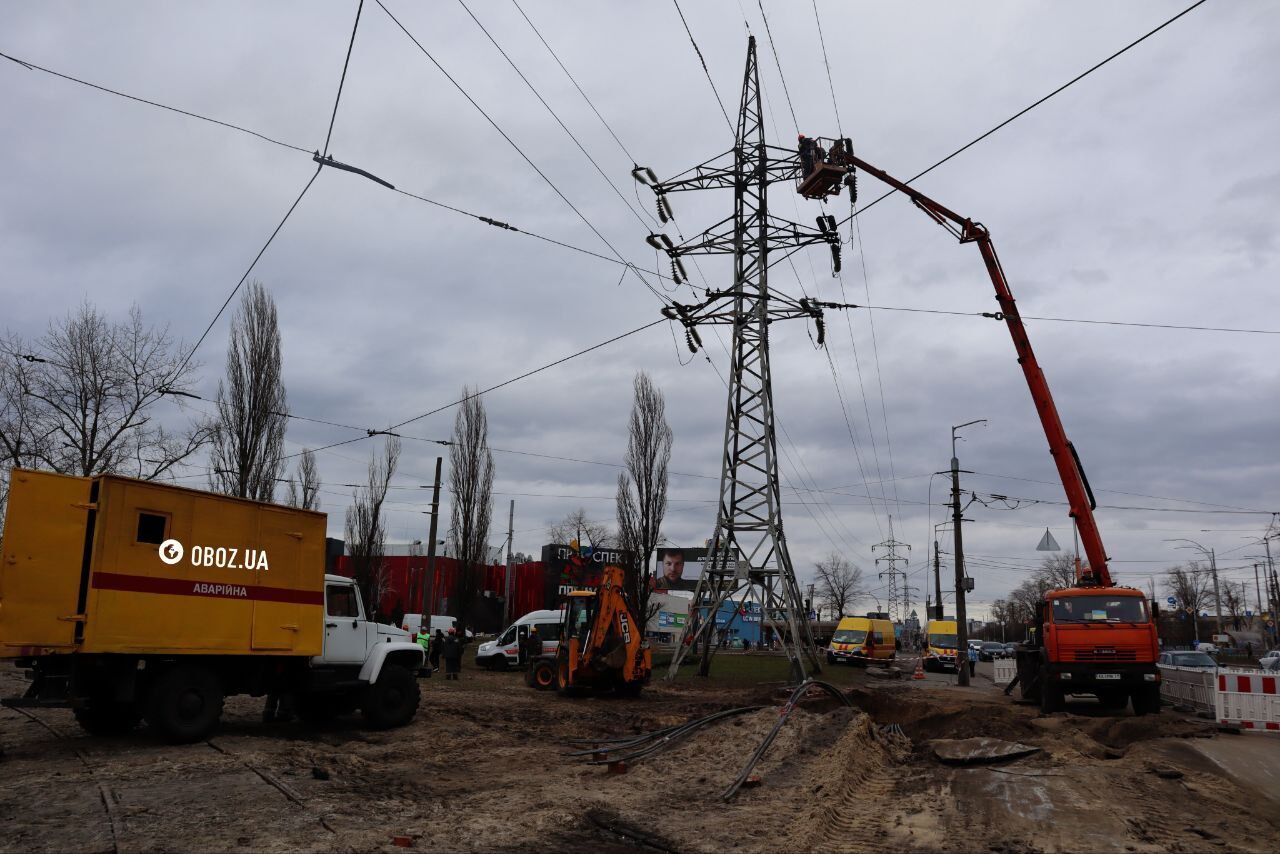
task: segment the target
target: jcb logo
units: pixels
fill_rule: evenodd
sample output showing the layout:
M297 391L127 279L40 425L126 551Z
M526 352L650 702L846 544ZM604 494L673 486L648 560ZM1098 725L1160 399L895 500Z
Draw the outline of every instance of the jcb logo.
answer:
M623 613L619 613L619 620L623 638L625 643L629 644L631 640L631 632L627 615Z

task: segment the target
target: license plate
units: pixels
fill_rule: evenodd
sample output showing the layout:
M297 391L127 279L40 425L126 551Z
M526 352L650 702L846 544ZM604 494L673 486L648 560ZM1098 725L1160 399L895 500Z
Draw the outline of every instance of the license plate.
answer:
M1121 678L1121 674L1115 673L1100 673L1096 675L1096 679L1103 680L1118 680Z

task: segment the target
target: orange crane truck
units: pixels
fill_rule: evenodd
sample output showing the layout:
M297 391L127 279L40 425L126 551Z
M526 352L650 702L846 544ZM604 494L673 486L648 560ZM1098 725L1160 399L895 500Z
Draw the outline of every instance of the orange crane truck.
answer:
M0 655L26 670L31 682L24 696L5 698L5 706L70 707L83 728L94 735L128 732L142 719L171 741L203 740L217 725L226 695L273 695L313 722L360 708L368 724L381 729L409 723L420 701L415 673L423 664L423 650L402 630L370 621L353 580L324 573L325 514L111 475L75 477L14 468L0 549Z
M1131 701L1135 715L1160 712L1156 602L1148 600L1140 589L1115 585L1108 568L1108 558L1093 513L1097 506L1076 449L1068 438L1045 377L1034 354L1025 327L986 226L954 213L914 188L855 156L849 140L826 140L829 153L809 174L799 176L798 192L807 198L825 198L839 193L842 183L856 192L855 170L861 169L911 199L917 207L961 242L977 244L993 285L999 311L983 314L1007 326L1058 472L1087 562L1076 561L1076 585L1047 591L1038 606L1030 641L1021 645L1016 654L1017 676L1007 691L1020 684L1023 699L1039 701L1044 712L1060 709L1067 694L1095 695L1103 705L1119 710Z
M556 688L561 695L575 695L583 689L608 690L628 696L638 695L650 678L652 665L650 644L643 637L644 628L625 590L625 573L621 567L609 565L604 568L599 585L595 591L580 590L567 593L563 607L559 646L554 656L543 656L531 662L528 677L529 685L542 689Z

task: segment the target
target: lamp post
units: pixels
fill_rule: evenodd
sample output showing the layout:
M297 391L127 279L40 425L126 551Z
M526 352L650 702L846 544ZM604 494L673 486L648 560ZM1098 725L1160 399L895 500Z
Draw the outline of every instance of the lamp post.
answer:
M1223 634L1221 602L1219 587L1219 581L1216 563L1216 557L1214 549L1207 547L1196 541L1184 538L1172 538L1164 541L1173 542L1182 542L1190 545L1174 547L1182 549L1193 548L1208 558L1210 562L1214 589L1217 634Z
M968 426L987 423L987 419L978 419L951 427L952 458L951 463L953 523L957 621L958 636L957 641L957 658L958 684L963 687L969 685L968 663L962 664L958 657L967 652L967 617L965 603L965 572L963 554L962 531L962 511L960 505L959 475L960 471L956 451L957 431Z

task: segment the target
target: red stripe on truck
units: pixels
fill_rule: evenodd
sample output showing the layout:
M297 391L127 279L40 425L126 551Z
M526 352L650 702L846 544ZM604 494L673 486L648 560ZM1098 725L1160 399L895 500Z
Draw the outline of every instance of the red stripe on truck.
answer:
M93 573L91 586L95 589L257 601L264 601L314 605L323 605L323 591L316 591L211 581L156 577L104 572Z

